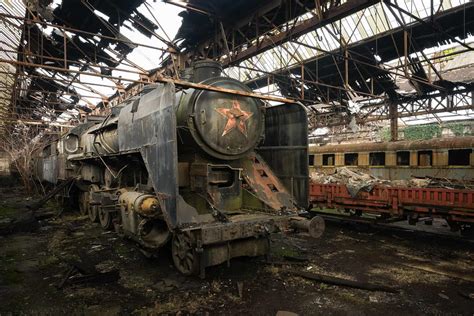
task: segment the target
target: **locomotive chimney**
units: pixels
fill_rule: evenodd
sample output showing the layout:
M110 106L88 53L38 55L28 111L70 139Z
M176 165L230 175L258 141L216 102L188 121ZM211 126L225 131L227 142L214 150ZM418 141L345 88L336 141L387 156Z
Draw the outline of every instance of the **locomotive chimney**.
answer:
M198 83L210 78L216 77L220 77L222 72L222 68L221 64L215 61L211 60L203 60L199 61L196 61L193 66L193 82Z

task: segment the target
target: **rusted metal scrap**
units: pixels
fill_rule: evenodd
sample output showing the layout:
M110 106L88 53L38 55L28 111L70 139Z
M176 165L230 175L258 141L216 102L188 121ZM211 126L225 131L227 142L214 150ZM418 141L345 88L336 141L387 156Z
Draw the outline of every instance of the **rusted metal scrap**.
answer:
M383 285L377 284L372 284L364 282L357 281L339 278L326 275L319 274L306 272L302 271L295 271L285 270L286 273L302 277L308 279L324 283L341 286L345 286L360 289L371 291L380 291L392 293L397 293L400 291L395 288Z
M117 281L120 277L119 270L115 269L107 272L100 272L96 270L93 266L87 266L78 262L69 262L70 266L60 283L56 287L58 290L64 288L68 284L98 283L106 283L113 282Z
M27 206L30 210L34 212L40 208L48 201L52 198L62 190L67 187L73 183L75 179L73 178L69 178L53 189L53 190L48 193L40 200L32 204Z

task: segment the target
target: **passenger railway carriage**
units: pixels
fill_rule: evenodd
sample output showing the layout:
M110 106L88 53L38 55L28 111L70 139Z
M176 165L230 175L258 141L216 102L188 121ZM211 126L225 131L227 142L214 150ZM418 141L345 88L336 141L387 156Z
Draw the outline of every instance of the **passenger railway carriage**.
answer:
M399 180L408 179L412 176L443 178L465 180L474 179L474 155L473 151L474 145L474 137L458 137L454 138L444 138L428 140L373 143L327 145L322 146L310 145L309 150L309 160L310 170L318 170L329 173L333 173L335 168L343 166L365 168L371 175L388 180Z

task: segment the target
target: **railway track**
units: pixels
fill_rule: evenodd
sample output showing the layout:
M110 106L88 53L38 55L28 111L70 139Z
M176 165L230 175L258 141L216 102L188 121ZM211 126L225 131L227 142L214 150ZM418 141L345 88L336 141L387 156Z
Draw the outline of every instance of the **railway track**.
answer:
M427 223L431 222L431 224L425 224L425 219L420 219L416 225L409 224L407 220L398 218L384 219L373 217L354 216L332 213L334 212L329 213L324 211L313 210L309 213L313 216L322 216L327 224L344 225L352 225L357 229L381 229L385 231L402 232L400 233L430 236L435 236L448 239L465 241L470 243L474 243L474 236L472 232L452 231L447 223L442 219L437 219L426 218Z

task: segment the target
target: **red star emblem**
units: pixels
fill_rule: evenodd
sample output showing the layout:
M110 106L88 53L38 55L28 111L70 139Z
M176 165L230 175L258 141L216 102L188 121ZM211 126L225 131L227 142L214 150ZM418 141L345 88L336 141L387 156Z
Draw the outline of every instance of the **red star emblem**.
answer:
M224 129L222 136L226 135L228 133L236 127L246 138L247 136L247 131L246 122L253 114L252 112L242 111L240 104L237 100L233 100L232 106L230 109L226 108L217 108L215 109L218 113L227 118L227 122Z

